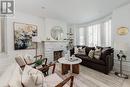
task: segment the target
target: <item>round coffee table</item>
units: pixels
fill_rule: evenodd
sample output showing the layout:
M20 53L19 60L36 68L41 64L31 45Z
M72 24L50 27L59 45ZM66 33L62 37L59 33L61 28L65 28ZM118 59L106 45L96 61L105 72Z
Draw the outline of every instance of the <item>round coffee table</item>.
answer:
M79 74L79 65L82 61L80 58L74 57L75 60L71 61L73 60L69 60L64 57L61 58L60 59L59 57L58 62L62 64L62 75L63 75L67 74L69 70L73 73L78 74Z

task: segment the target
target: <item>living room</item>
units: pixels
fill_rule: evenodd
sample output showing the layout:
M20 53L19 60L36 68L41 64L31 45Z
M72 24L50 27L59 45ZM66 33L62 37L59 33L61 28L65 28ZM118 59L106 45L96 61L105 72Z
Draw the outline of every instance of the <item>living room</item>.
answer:
M0 87L63 87L125 87L130 87L130 57L129 59L130 46L127 44L130 44L129 38L130 34L129 30L130 26L129 22L130 18L130 0L52 0L12 0L8 1L4 0L0 0L1 4L0 33ZM30 81L16 81L16 78L19 77L23 80L22 76L26 78L23 79L31 79L25 76L28 76L22 74L29 69L33 69L41 74L42 71L42 76L38 77L42 79L44 78L47 81L41 81L40 86L35 86L37 81L33 81L28 83ZM17 73L20 71L21 75L19 76L13 73ZM46 62L44 66L40 63ZM36 76L40 74L35 74L32 78ZM35 66L30 66L32 64ZM71 83L66 83L69 81ZM14 78L10 76L16 77ZM33 84L35 85L28 85Z

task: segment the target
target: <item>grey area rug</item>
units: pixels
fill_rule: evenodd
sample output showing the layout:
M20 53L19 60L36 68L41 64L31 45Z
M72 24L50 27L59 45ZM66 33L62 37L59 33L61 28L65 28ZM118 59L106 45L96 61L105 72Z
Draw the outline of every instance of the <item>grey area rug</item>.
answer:
M74 75L74 87L122 87L124 80L124 79L117 77L113 74L110 73L110 75L106 75L104 74L89 68L82 66L80 66L80 74L76 75L78 74L71 74L61 75L61 65L59 64L57 64L56 73L61 77L64 79L69 76L72 75Z

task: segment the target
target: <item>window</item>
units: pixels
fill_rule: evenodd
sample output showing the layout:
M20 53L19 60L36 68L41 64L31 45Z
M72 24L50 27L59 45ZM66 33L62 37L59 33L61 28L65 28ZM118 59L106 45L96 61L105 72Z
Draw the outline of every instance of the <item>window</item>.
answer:
M111 19L112 18L109 17L105 18L101 20L96 21L93 25L92 23L88 25L88 24L82 26L80 25L81 27L80 28L76 28L79 30L77 31L76 29L76 44L79 45L95 46L104 46L108 47L106 46L111 46Z
M109 20L105 22L104 23L105 35L105 46L111 46L111 20Z
M79 28L79 45L85 45L85 37L84 33L85 31L84 27L80 27L82 28Z
M88 28L88 33L87 31L88 35L88 45L91 46L100 46L101 44L100 35L100 31L101 25L100 24L96 24L94 25L90 25Z

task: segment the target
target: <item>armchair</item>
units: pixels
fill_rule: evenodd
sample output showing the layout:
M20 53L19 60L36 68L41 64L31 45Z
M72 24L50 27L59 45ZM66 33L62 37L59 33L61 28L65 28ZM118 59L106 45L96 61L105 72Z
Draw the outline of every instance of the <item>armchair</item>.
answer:
M34 62L30 57L27 57L27 58L23 58L19 56L19 57L16 57L15 59L18 64L21 68L23 70L25 66L25 65L29 65L32 66L34 68L38 69L39 70L42 71L44 73L44 75L48 75L48 70L49 70L49 68L48 69L46 68L45 70L44 67L46 67L47 66L47 58L42 58L42 55L37 55L37 56L34 56L34 58L36 58ZM41 61L43 61L44 62L44 64L41 64L41 66L40 67L38 67L34 65L36 64L37 60L41 59ZM38 59L38 58L40 58Z
M65 87L73 87L74 76L70 76L65 79L64 80L59 77L55 72L54 74L55 70L55 64L49 64L49 65L43 68L43 70L47 68L53 67L52 72L52 74L48 76L45 77L45 81L51 85L50 81L51 82L55 81L58 82L59 82L61 83L59 83L54 87L63 87L65 85L66 85L66 86ZM67 83L68 82L70 81L70 86L69 86L67 85L65 84ZM54 83L57 84L55 82ZM62 82L60 82L60 81L61 81ZM54 85L55 84L53 84L53 85Z
M73 87L74 76L70 76L63 80L56 72L55 74L55 64L51 64L47 65L39 69L36 69L42 71L43 71L47 69L51 69L49 68L52 67L52 73L51 71L52 74L45 77L44 78L44 82L48 84L47 87L49 86L50 87L64 87L62 86L67 87ZM22 69L23 70L25 69L23 68L27 65L30 65L35 63L26 64L25 60L24 59L20 57L16 57L15 59L18 64ZM46 58L42 58L46 60L45 65L47 63L47 59ZM70 84L71 85L67 84L70 80ZM24 87L25 87L23 83L22 85ZM42 86L38 86L36 87L40 87Z

